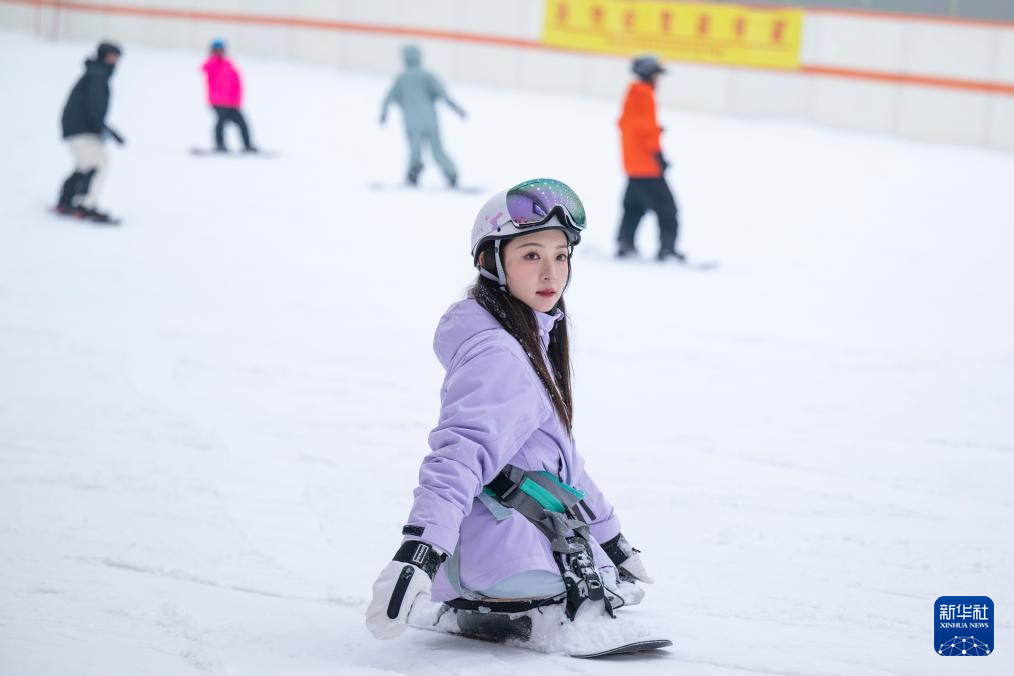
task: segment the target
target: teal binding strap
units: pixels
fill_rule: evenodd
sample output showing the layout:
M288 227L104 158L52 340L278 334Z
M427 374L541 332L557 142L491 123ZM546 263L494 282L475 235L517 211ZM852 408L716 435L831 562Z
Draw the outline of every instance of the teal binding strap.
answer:
M583 492L561 481L551 473L543 471L526 473L519 486L520 490L534 499L545 509L562 514L570 510L576 515L580 513L572 509L584 496Z
M583 499L585 495L584 492L562 481L555 475L547 471L542 471L534 473L548 479L569 493L575 496L579 500Z
M562 514L566 511L565 505L551 492L528 477L525 477L520 484L520 490L536 501L541 506L545 509L554 512Z
M534 499L542 508L559 513L564 513L584 498L585 493L561 481L555 476L545 471L538 472L524 472L518 485L519 490ZM488 496L498 499L503 498L487 485L480 497Z

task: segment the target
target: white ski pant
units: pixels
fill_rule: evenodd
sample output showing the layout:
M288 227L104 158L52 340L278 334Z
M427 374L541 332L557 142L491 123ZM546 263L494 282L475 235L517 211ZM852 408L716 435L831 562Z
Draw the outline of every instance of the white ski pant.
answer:
M82 198L81 205L91 209L95 208L98 195L105 177L107 161L107 155L102 138L96 134L78 134L67 137L66 141L75 163L75 170L84 173L95 171L90 184L88 193Z

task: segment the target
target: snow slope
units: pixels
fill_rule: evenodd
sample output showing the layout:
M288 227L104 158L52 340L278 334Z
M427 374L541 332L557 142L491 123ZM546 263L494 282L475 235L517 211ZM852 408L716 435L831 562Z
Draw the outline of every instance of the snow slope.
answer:
M574 673L843 675L1010 674L1014 668L1014 492L1014 315L1011 311L1014 157L967 148L937 147L803 126L663 113L666 146L690 255L721 260L719 271L704 273L610 260L622 186L614 104L448 85L470 118L444 117L445 143L475 195L444 192L432 168L421 191L372 191L371 182L399 182L405 153L397 115L383 129L375 122L387 81L302 65L237 57L248 87L247 113L257 142L282 153L277 159L193 158L186 148L211 143L198 68L202 54L129 46L115 78L111 120L130 144L111 148L112 165L102 204L126 220L121 229L97 229L46 214L70 162L56 127L61 105L91 44L46 42L2 32L0 230L0 673L5 676L233 674L511 674L546 668ZM441 374L429 344L437 319L472 279L466 247L472 217L488 193L540 174L563 178L585 198L591 222L567 299L576 343L576 439L658 581L633 616L662 627L678 646L651 659L583 662L415 631L385 644L369 637L362 620L373 578L396 549L427 435L436 418ZM961 594L988 594L997 605L996 653L965 666L933 652L934 599ZM642 251L653 252L655 228L649 221L638 236Z

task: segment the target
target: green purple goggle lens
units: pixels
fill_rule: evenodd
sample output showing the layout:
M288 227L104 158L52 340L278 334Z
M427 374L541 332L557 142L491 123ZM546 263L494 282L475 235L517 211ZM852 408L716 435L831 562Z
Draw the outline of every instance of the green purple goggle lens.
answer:
M576 194L568 185L553 179L533 179L520 184L507 191L506 201L508 214L519 229L541 225L547 222L556 214L560 216L562 222L576 230L584 230L586 226L586 218L584 206Z

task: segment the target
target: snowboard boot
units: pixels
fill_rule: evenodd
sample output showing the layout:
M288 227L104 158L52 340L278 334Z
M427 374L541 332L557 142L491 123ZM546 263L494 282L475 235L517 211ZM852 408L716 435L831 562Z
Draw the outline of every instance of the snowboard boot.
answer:
M422 170L422 165L412 165L409 170L406 179L408 184L413 186L418 185L418 180Z
M657 255L657 261L664 262L670 258L680 263L686 263L686 255L674 249L661 249Z
M74 203L81 193L81 189L87 179L87 175L79 171L74 171L64 182L62 186L60 195L58 199L58 203L55 208L56 212L62 215L74 215Z
M528 641L532 635L532 612L541 612L541 608L561 604L565 601L562 597L509 600L505 599L497 600L485 599L476 601L457 598L444 603L440 611L440 617L447 613L452 613L460 633L467 637L496 642L502 642L508 640Z
M448 175L447 178L448 185L451 189L455 189L458 183L458 179L456 175Z
M487 641L500 642L508 640L528 641L531 637L532 631L532 618L526 615L513 615L505 613L493 612L484 613L476 611L455 610L455 617L459 628L462 634L468 637Z
M616 254L617 258L637 257L638 252L634 244L630 243L621 242Z

